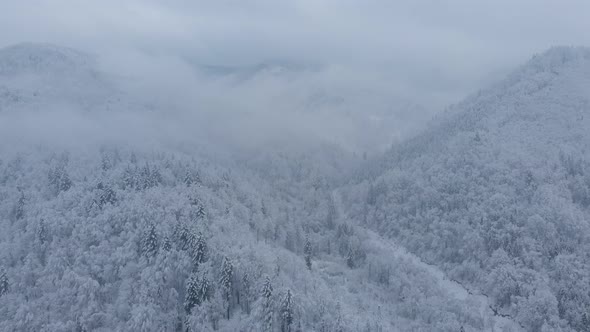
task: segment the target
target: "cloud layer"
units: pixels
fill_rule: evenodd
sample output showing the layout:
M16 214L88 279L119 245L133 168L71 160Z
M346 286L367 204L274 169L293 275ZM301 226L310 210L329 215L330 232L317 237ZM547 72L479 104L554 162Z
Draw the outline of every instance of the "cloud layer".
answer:
M535 53L541 52L553 45L590 45L589 2L582 0L549 1L539 0L478 2L469 0L439 1L430 0L402 1L370 0L366 1L306 0L284 1L260 0L247 1L115 0L92 1L58 0L0 1L0 47L21 42L46 42L82 49L99 55L103 69L128 82L127 91L174 111L195 116L194 121L210 121L208 128L224 126L252 136L293 131L309 136L332 136L341 142L366 146L373 144L372 139L388 143L393 139L405 136L431 116L434 112L497 79ZM317 68L291 77L266 73L236 85L236 77L213 78L195 72L195 65L217 68L256 68L256 64L278 62ZM390 135L377 135L365 142L358 143L363 130L370 131L373 127L361 121L387 123ZM330 112L356 113L372 112L362 120L355 115L335 121ZM315 107L325 112L319 116L303 112ZM219 136L227 136L232 130L219 131ZM388 112L394 115L392 119L380 117ZM310 101L321 101L320 105L309 105Z

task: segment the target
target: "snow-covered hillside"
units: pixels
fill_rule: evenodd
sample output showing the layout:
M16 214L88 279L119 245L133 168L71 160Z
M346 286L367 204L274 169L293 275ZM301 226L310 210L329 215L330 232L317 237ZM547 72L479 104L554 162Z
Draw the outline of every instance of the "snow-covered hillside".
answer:
M498 311L514 316L528 331L585 330L588 325L590 298L588 285L590 267L588 242L590 235L590 155L590 50L583 48L554 48L543 54L535 57L503 81L450 108L447 113L434 120L430 129L418 137L394 148L367 173L367 180L349 187L343 194L350 213L367 226L387 234L427 261L443 268L450 276L490 296Z
M177 105L191 101L190 108L203 108L204 97L155 103L152 95L143 100L98 67L92 58L79 52L48 45L20 45L0 52L0 139L0 331L20 331L522 331L582 329L587 305L587 249L590 179L585 155L590 61L586 49L556 49L534 59L503 82L451 108L424 133L396 147L381 158L361 159L320 134L301 141L272 136L273 147L258 151L233 142L252 139L243 127L264 119L251 113L211 116L180 111ZM241 89L216 81L204 88L229 87L228 96L239 98ZM309 109L326 107L323 94ZM268 71L247 79L268 81Z

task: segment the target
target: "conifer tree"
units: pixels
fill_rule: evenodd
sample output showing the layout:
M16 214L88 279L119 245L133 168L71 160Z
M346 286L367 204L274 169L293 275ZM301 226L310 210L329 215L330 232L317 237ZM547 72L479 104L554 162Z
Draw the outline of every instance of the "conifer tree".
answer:
M0 297L7 293L9 289L9 284L8 277L6 273L2 268L0 271Z
M233 284L233 265L231 261L228 257L224 257L222 265L220 280L220 288L222 292L223 300L225 302L226 310L226 317L229 321L230 317L231 305L231 299Z
M148 257L152 257L155 256L158 250L158 246L159 244L155 226L152 224L150 224L144 238L142 248L143 254Z
M172 242L168 236L165 236L163 240L162 248L166 251L170 251L172 248Z
M123 172L123 188L126 189L138 189L137 184L137 167L133 168L129 165L130 166L127 166Z
M262 303L263 309L262 307L263 312L262 323L264 332L271 332L273 324L273 306L272 299L273 289L271 281L269 276L266 276L262 289Z
M305 242L304 250L305 262L308 269L311 270L312 264L312 246L308 236Z
M186 186L189 187L194 183L193 176L191 170L187 170L184 177L183 181Z
M176 225L174 233L175 233L175 237L177 238L178 244L179 249L182 250L192 249L192 235L188 228L184 223L181 222Z
M196 273L192 273L187 281L186 288L185 304L184 305L186 312L188 313L197 305L201 305L205 301L209 299L210 293L210 288L209 281L205 274L199 277Z
M353 268L355 267L354 252L352 248L349 248L346 258L346 262L348 267L352 269Z
M72 186L72 182L70 178L65 169L65 165L60 165L51 170L50 170L48 178L49 178L49 182L52 187L55 194L59 194L60 192L69 190Z
M242 281L241 290L242 294L241 299L242 297L242 302L241 302L244 310L249 316L250 312L250 299L252 295L251 292L251 282L250 277L248 272L245 272L242 277Z
M24 208L26 200L24 193L21 190L19 198L15 207L14 214L15 219L18 220L22 219L24 216Z
M203 263L207 261L208 249L203 235L200 231L197 236L192 236L191 242L192 256L193 266L195 270Z
M288 289L281 303L281 332L291 332L291 329L293 321L293 297L290 289Z
M46 224L44 220L42 219L41 218L37 231L37 238L40 244L42 245L46 243L48 239L48 232Z
M206 213L204 205L200 202L197 208L197 218L201 220L205 219L206 217Z
M336 209L335 205L334 200L331 196L328 201L328 212L326 218L326 225L329 230L333 230L336 226Z

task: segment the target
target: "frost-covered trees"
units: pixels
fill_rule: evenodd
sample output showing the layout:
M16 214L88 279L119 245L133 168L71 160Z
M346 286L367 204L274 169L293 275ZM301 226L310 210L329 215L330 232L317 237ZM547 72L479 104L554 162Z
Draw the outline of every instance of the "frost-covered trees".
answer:
M233 286L233 265L231 261L228 257L224 257L222 264L220 278L219 282L223 300L226 308L226 317L229 321L230 317Z
M195 270L197 270L199 266L203 263L207 261L208 255L208 251L207 244L203 235L200 231L196 236L191 233L189 235L189 244L191 251L191 256L193 264Z
M240 291L240 300L243 310L246 314L250 314L250 303L252 295L252 283L250 275L247 271L245 272L244 272L242 277Z
M41 219L39 223L37 229L36 237L39 244L43 245L47 243L49 236L49 232L48 227L45 221L46 220Z
M150 166L150 164L146 163L139 172L139 176L138 183L140 189L148 189L160 185L162 181L162 176L158 167Z
M1 297L8 292L9 288L9 282L7 274L5 270L0 268L0 297Z
M192 186L194 184L200 184L201 181L200 176L198 171L194 171L191 169L187 169L183 179L183 183L188 187Z
M261 312L262 316L261 318L263 330L265 332L272 332L273 328L273 306L274 308L273 299L273 289L271 281L269 276L266 276L263 285L261 292Z
M205 273L192 273L187 280L186 285L186 294L185 298L184 307L187 313L190 313L195 306L200 305L205 301L209 299L211 294L210 281Z
M311 270L312 266L312 246L308 236L305 241L304 250L305 262L308 269Z
M158 235L156 231L156 228L154 224L149 224L145 233L142 243L142 252L147 258L152 257L156 255L158 251L159 246L159 242Z
M26 198L24 194L25 193L21 191L17 202L15 205L14 209L14 213L13 213L15 220L19 220L23 218L25 213L25 208Z
M96 205L100 208L102 208L107 204L115 204L117 199L116 197L116 193L115 192L111 186L102 182L99 182L96 187L97 193L97 197L95 200Z
M73 184L67 172L65 162L51 169L48 174L48 180L54 194L58 194L61 192L69 190Z
M281 302L280 312L281 322L281 332L291 332L294 318L293 296L290 289L287 290Z

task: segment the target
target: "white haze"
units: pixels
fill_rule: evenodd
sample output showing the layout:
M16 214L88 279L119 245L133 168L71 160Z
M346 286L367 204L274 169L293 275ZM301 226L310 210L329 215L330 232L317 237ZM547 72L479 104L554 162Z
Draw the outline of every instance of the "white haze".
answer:
M62 137L64 142L71 142L73 137L99 137L107 131L109 139L121 135L126 140L182 141L209 138L254 146L283 139L294 145L321 140L340 145L351 151L380 150L420 129L433 114L499 77L529 56L557 43L588 44L590 25L585 14L590 9L585 1L537 1L478 3L458 0L443 4L432 1L403 2L373 1L366 2L306 1L282 2L257 0L249 2L161 1L4 1L0 5L0 47L28 41L70 46L96 55L107 80L117 88L130 103L141 103L141 114L79 115L60 105L53 105L60 110L42 115L3 114L3 135L34 131L42 140ZM232 69L223 73L204 71L200 67ZM147 117L143 105L152 111ZM43 121L43 130L34 121ZM128 111L134 107L118 106Z

